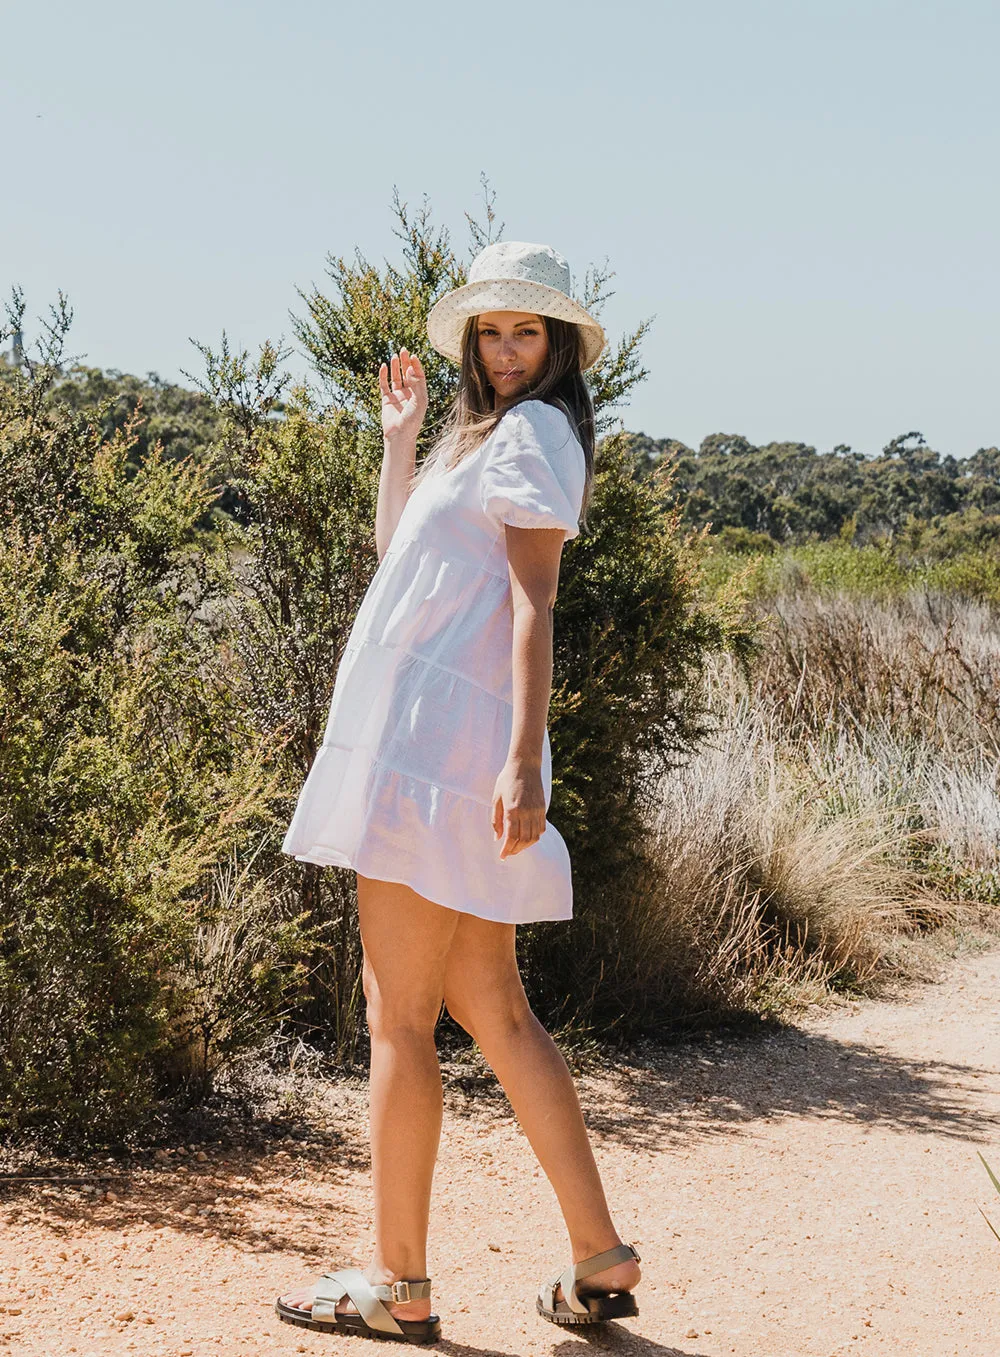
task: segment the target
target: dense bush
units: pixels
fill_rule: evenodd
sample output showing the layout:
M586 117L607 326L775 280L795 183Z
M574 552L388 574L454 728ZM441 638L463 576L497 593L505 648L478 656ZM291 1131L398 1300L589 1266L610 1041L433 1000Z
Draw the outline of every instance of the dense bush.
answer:
M170 464L156 444L128 474L132 425L109 434L52 392L69 316L64 308L54 316L49 345L37 362L0 384L0 474L6 489L0 511L0 1130L39 1134L51 1142L123 1136L139 1124L171 1079L185 1002L176 977L199 929L213 918L212 871L273 818L274 780L267 743L258 739L235 699L224 646L204 615L212 578L196 526L210 497L203 471L186 461ZM274 1016L295 973L287 929L275 929L260 987L246 996L250 1007Z

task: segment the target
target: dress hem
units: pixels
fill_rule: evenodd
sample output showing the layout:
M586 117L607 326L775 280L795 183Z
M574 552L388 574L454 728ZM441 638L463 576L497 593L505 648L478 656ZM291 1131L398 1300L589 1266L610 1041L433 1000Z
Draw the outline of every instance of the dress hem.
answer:
M556 914L544 913L518 919L500 918L469 907L450 905L428 894L412 881L380 874L377 879L396 884L402 884L408 886L430 902L455 912L468 914L487 921L500 923L523 924L542 922L559 922L568 921L573 918L572 912ZM326 867L338 867L355 871L366 876L354 863L342 856L319 856L315 853L291 853L296 860Z

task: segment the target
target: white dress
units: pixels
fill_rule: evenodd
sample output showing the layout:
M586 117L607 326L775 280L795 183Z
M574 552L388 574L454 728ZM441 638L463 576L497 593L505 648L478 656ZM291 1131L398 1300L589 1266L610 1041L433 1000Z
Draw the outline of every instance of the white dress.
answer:
M512 609L504 524L564 529L564 541L577 536L585 481L585 453L562 409L530 399L511 408L479 447L448 471L439 467L412 492L362 602L339 663L325 732L283 842L283 851L302 861L353 869L364 876L406 884L432 902L487 919L513 923L572 918L571 866L566 842L550 822L534 845L500 860L503 837L495 840L490 815L495 781L507 759L512 727ZM551 800L551 750L545 730L541 772L546 810Z

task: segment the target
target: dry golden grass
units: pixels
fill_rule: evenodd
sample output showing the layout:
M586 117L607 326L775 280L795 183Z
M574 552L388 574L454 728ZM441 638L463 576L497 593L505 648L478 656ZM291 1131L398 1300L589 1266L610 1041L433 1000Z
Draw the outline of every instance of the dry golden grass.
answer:
M1000 892L1000 800L997 794L997 751L1000 740L1000 621L987 609L924 596L888 602L817 596L778 598L749 684L730 661L719 661L707 675L706 701L715 715L716 733L689 764L662 779L651 825L652 867L634 908L635 949L651 982L670 960L674 988L686 991L685 1007L770 1012L813 1000L835 988L869 989L908 970L905 939L919 937L942 925L989 917Z

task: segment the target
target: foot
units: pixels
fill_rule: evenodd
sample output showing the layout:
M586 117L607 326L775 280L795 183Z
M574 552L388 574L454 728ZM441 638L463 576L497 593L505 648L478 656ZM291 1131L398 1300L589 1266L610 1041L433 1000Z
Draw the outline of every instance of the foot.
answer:
M394 1303L381 1302L396 1319L416 1321L427 1320L431 1313L431 1298L425 1298L406 1302ZM315 1295L316 1282L309 1286L296 1289L280 1297L281 1301L289 1307L302 1309L307 1312L311 1311ZM397 1275L384 1272L378 1273L368 1269L364 1274L372 1285L391 1283L402 1279ZM357 1314L357 1309L347 1296L336 1303L335 1311L338 1315Z
M590 1295L601 1295L619 1291L632 1291L641 1279L641 1270L638 1264L633 1258L591 1275L576 1284L577 1293L581 1298ZM558 1301L564 1298L561 1286L557 1286L554 1299Z

